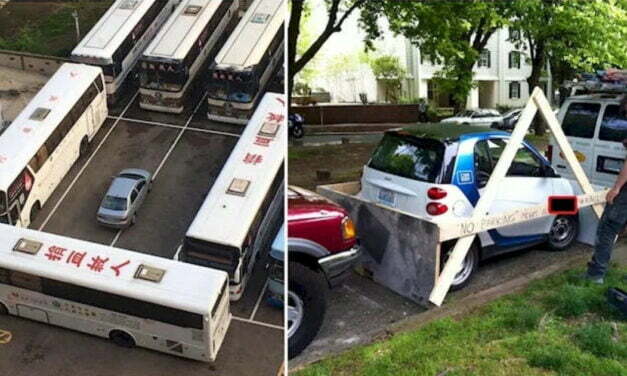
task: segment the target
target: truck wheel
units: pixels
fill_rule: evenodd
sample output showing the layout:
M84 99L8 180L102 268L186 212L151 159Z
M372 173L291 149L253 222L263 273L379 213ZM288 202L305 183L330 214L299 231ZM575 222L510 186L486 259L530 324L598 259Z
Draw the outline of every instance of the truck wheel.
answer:
M292 130L292 136L297 139L299 139L303 137L304 135L304 130L303 126L297 125L295 125Z
M547 243L551 250L556 251L562 251L568 248L575 240L578 234L578 221L576 217L572 216L556 216L551 226L551 229L549 233Z
M117 345L122 347L129 348L135 347L136 344L134 339L127 333L123 331L117 330L113 330L109 335L110 340Z
M316 336L322 324L326 308L326 294L328 287L324 276L320 273L310 269L304 265L294 262L289 262L289 277L287 307L288 333L288 354L290 359L296 356L302 352Z
M477 245L473 243L470 248L462 264L462 268L455 276L451 285L450 290L455 291L462 289L469 283L478 267L479 261L479 251ZM452 246L443 252L442 262L440 266L440 270L443 270L450 254L453 250Z

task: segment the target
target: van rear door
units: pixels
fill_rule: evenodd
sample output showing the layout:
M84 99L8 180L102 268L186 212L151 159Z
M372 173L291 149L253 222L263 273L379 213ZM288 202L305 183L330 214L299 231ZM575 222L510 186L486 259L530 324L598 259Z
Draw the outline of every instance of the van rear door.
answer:
M597 124L600 121L599 116L602 107L600 103L581 100L573 100L565 105L560 114L562 128L570 143L583 169L587 176L592 176L594 167L593 158ZM560 149L555 144L555 149L553 153L552 164L558 174L571 178L574 177Z
M611 187L614 183L623 165L625 157L625 149L622 144L622 140L627 139L627 119L625 113L619 110L619 103L609 103L604 106L603 115L601 119L597 140L594 147L593 161L594 167L591 177L592 183L607 187Z

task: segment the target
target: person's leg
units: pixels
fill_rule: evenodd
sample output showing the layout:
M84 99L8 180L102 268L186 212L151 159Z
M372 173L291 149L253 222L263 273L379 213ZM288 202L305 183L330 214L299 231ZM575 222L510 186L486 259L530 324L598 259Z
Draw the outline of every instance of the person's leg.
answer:
M613 247L617 237L627 222L627 203L621 202L615 202L614 205L607 205L599 222L596 239L595 250L592 259L588 264L588 270L587 275L592 279L598 279L604 277L608 269Z

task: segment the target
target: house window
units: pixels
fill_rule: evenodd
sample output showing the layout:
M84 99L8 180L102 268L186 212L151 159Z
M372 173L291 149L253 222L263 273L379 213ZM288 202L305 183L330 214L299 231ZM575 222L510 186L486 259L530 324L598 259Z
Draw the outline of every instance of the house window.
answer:
M512 69L520 69L521 63L521 59L520 52L516 51L511 51L509 54L509 68Z
M514 28L510 28L509 31L509 40L512 41L518 41L520 38L520 32L519 30Z
M478 67L485 67L490 68L491 66L491 55L489 50L485 49L481 52L478 63Z
M432 80L429 80L427 84L427 98L430 100L434 100L435 98L435 86Z
M521 86L519 82L517 82L513 81L515 82L510 82L509 87L509 98L512 99L519 99L520 97L520 92Z

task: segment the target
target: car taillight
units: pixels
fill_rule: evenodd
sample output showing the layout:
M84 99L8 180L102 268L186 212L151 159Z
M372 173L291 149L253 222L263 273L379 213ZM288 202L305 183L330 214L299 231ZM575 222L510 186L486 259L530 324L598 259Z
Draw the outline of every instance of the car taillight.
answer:
M553 146L552 145L548 145L545 155L549 162L552 162L553 148Z
M448 211L448 207L447 205L435 202L431 202L426 206L426 210L428 214L434 216L441 215L447 212Z
M349 217L345 217L342 221L341 228L342 226L342 235L344 240L350 240L355 238L356 237L356 233L354 223Z
M431 187L427 192L427 194L430 199L437 200L445 198L447 196L447 192L443 189L436 187Z

